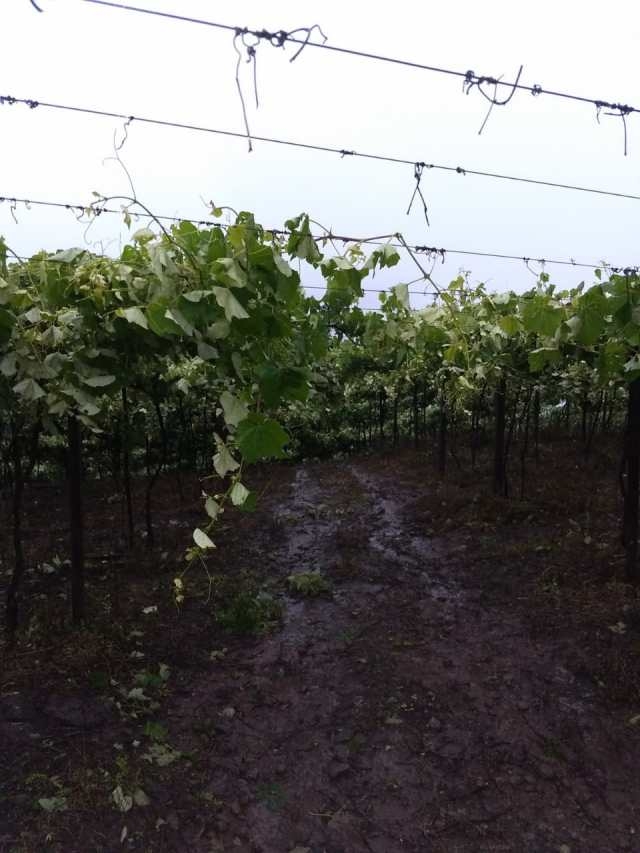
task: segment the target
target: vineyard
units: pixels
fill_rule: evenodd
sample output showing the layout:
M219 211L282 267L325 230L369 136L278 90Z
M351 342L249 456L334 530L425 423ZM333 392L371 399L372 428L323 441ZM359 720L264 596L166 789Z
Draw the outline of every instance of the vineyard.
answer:
M595 272L595 283L560 292L545 273L528 292L493 294L461 277L436 293L431 307L412 311L406 283L381 294L378 311L358 308L366 278L395 265L406 250L429 282L421 260L398 234L374 247L352 243L337 251L330 235L313 236L307 214L289 220L281 232L267 232L246 212L229 224L205 227L183 221L166 228L152 217L115 259L74 249L17 260L5 244L0 261L2 304L2 456L5 508L4 735L19 753L40 715L49 721L51 748L19 785L20 762L7 772L18 793L4 797L11 812L34 800L56 850L85 810L97 810L137 848L151 831L165 844L200 843L171 808L167 817L157 801L163 780L191 788L198 764L193 737L213 738L223 754L252 754L254 749L234 721L246 689L259 705L272 690L289 690L295 668L330 667L337 691L354 688L344 656L373 661L387 642L401 663L390 694L377 696L385 683L370 681L360 702L379 704L383 727L402 732L421 706L428 732L444 725L442 699L421 683L408 649L441 647L446 661L454 625L476 646L468 596L487 613L527 600L537 602L527 631L503 611L496 624L513 628L520 654L532 659L534 685L558 650L530 648L531 639L555 624L558 636L567 635L583 704L593 687L631 710L640 698L637 601L640 416L640 280L634 272ZM225 796L209 793L216 838L235 838L240 849L276 850L278 843L324 837L308 816L298 825L285 806L284 763L255 755L261 783L231 806L239 816L255 795L267 814L288 813L275 830L256 821L248 836L225 818ZM407 844L467 837L468 819L489 838L514 837L511 813L494 837L492 792L458 822L437 809L433 825L409 824ZM321 820L329 837L358 851L363 826L386 846L407 809L399 804L377 830L373 815L340 820L340 809ZM575 732L539 732L542 774L568 785L574 769ZM349 778L353 748L329 749L326 710L310 728L331 779ZM79 732L85 762L42 774L41 762L56 768L56 731ZM118 741L112 769L85 758L115 732L135 753ZM270 669L267 685L225 667L227 656ZM568 839L589 845L605 817L592 805L585 827ZM409 610L424 582L437 610L422 618ZM450 733L445 767L460 767L463 731ZM311 298L300 285L306 269L321 273L325 293ZM218 707L203 719L195 696L208 689ZM483 777L498 745L469 763ZM532 839L538 850L561 829L553 824ZM362 720L345 728L365 752ZM361 613L383 606L378 622L360 627ZM529 710L538 700L527 692L516 707ZM237 696L231 685L237 677L248 681ZM401 739L410 756L427 753ZM501 772L516 759L506 750ZM170 739L167 717L178 717Z
M623 237L636 195L631 171L605 189L579 171L585 126L567 144L566 174L547 158L586 109L619 135L621 159L633 152L634 105L589 96L586 72L575 88L529 82L523 66L508 78L468 71L477 33L511 57L486 10L449 11L400 13L371 29L367 50L347 41L371 23L324 4L344 27L345 43L332 43L319 23L269 31L196 17L162 0L153 9L107 0L78 0L74 14L46 0L29 0L29 56L43 55L41 67L27 67L19 36L26 11L7 13L6 66L19 68L26 91L0 95L5 157L22 187L0 186L0 697L0 853L640 853L640 275ZM552 26L532 14L520 46L545 38L545 71L569 47L558 5ZM484 109L473 126L477 162L459 142L462 117L433 79ZM547 231L547 258L508 242ZM83 204L75 194L96 176L116 183ZM113 141L98 173L93 158L105 127ZM410 157L404 147L417 127L427 160ZM394 27L418 55L392 50ZM621 37L615 68L621 82L628 53ZM509 161L528 153L547 173ZM594 261L606 247L626 262ZM110 102L109 80L129 102ZM197 194L201 218L184 215ZM576 240L576 258L565 253L565 236ZM478 263L481 278L456 263Z
M530 292L491 294L481 285L471 289L461 276L440 292L431 308L411 311L406 283L381 294L381 310L367 314L357 307L365 277L400 261L391 240L366 256L360 245L349 245L342 254L323 254L311 234L307 214L286 222L287 239L263 230L249 213L241 213L230 227L198 228L186 221L169 228L137 230L117 261L75 249L13 263L5 245L2 254L2 358L5 472L12 491L14 564L7 595L6 622L11 637L19 625L18 603L25 563L22 521L25 480L32 476L60 476L64 456L69 480L71 610L74 623L84 620L83 467L100 480L110 476L124 494L126 522L120 536L131 550L136 542L131 480L145 479L145 546L154 549L153 488L163 472L186 470L203 478L203 523L195 529L187 563L205 563L217 522L228 505L250 511L257 499L242 481L245 467L264 459L320 456L411 440L416 448L428 437L435 444L439 474L445 475L450 454L458 466L462 442L467 443L473 469L480 447L493 443L492 491L507 498L514 489L508 472L512 446L517 446L517 494L525 498L528 458L539 459L541 429L579 433L586 465L597 437L610 435L624 424L617 472L624 497L620 528L625 551L625 580L635 582L638 576L638 512L640 497L640 313L640 280L631 269L604 279L599 269L593 286L558 293L545 273ZM321 271L327 292L321 299L306 296L292 263L299 260ZM184 603L184 571L174 578L176 605ZM399 234L394 236L409 252L427 281L431 279Z

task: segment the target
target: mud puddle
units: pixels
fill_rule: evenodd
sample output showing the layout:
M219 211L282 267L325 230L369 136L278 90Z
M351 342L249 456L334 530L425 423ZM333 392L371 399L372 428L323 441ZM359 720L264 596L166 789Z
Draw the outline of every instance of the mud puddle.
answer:
M355 465L349 470L365 491L374 508L372 513L374 517L369 538L370 547L392 564L395 570L408 574L419 574L421 592L444 606L452 607L461 603L463 592L451 571L441 571L440 564L446 556L445 549L431 538L407 532L406 506L410 495L399 497L391 493L388 483L384 485L385 491L381 494L380 481Z

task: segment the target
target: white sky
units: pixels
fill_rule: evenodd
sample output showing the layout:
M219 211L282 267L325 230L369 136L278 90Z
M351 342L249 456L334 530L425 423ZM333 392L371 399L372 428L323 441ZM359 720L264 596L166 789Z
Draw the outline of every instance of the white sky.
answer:
M640 202L433 171L425 172L422 182L432 225L427 229L419 202L405 215L415 185L412 168L258 143L249 155L246 141L133 124L122 154L140 198L157 213L201 217L207 213L201 199L253 211L264 226L281 227L285 219L304 211L337 233L366 236L402 231L408 242L450 248L623 265L640 263L636 237ZM257 134L469 168L640 194L640 115L628 117L629 156L624 157L622 120L603 117L599 126L591 106L519 92L506 107L495 107L482 136L477 133L488 106L477 91L465 96L459 79L307 48L292 65L286 52L262 43L258 49L259 110L255 109L249 65L242 69L251 130ZM593 3L541 0L533 4L485 0L481 3L343 2L303 3L284 0L215 3L208 0L137 0L136 5L271 31L319 23L332 44L513 80L522 63L522 83L639 106L637 80L640 10L628 0ZM0 93L239 131L244 129L234 77L236 60L231 33L97 6L75 0L38 0L46 12L35 13L28 0L0 0ZM0 109L0 195L89 204L93 190L106 194L129 193L125 176L109 158L118 121L4 104ZM83 244L85 230L67 211L19 208L17 226L6 203L0 206L0 232L18 254ZM433 271L437 283L446 284L463 268L493 289L528 288L535 280L522 263L451 255ZM87 237L116 252L123 231L117 216L102 216ZM416 269L406 262L368 284L377 288L416 278ZM546 271L562 286L592 279L590 271L549 266ZM377 305L376 294L369 294L362 305ZM425 297L412 297L415 307L425 304Z

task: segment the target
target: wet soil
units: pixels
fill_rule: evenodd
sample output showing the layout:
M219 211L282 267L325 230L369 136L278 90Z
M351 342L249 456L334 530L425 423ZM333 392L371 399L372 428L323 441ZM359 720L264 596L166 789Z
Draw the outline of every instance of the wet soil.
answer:
M148 661L164 661L172 672L153 712L124 716L105 688L96 695L78 691L80 672L70 686L54 682L29 691L12 665L0 702L3 765L14 787L3 789L5 816L0 813L0 850L114 851L119 850L267 853L606 853L640 850L640 709L635 694L612 696L600 667L605 655L620 660L637 640L624 616L635 603L635 593L615 584L579 591L609 605L569 610L540 563L550 564L556 531L545 518L499 528L480 522L490 503L474 508L454 526L446 523L458 490L438 484L421 458L410 453L276 469L256 513L222 536L216 567L256 573L283 607L281 624L253 638L224 635L204 604L188 604L178 616L167 606L147 615L140 638L134 629L116 641L127 658L137 650ZM18 787L37 768L68 796L68 808L45 817L32 804L46 789ZM291 574L318 569L332 584L332 592L315 598L291 595L286 580ZM174 756L165 766L141 754L151 755L148 720L159 724ZM125 793L142 788L149 802L118 811L112 792L117 782ZM126 597L140 613L141 589L157 582L141 576ZM125 665L110 672L115 682L124 680Z

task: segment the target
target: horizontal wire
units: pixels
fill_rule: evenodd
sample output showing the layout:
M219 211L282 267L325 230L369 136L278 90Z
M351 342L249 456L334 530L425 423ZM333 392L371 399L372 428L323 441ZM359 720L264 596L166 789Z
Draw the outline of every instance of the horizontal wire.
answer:
M83 0L91 4L178 21L200 25L241 34L250 34L258 38L276 37L279 43L289 42L307 47L313 47L337 53L400 66L431 72L462 79L471 85L486 84L505 87L512 91L521 90L536 96L543 95L589 104L599 109L612 109L620 111L623 116L640 111L640 109L630 105L577 95L552 89L547 89L537 84L531 85L504 81L491 76L477 75L470 71L463 71L430 65L374 53L317 42L299 38L284 31L270 33L265 30L255 30L167 12L139 7L107 0Z
M516 261L526 263L537 263L543 266L548 264L588 269L597 269L605 267L614 271L631 268L632 265L615 266L604 261L598 264L594 264L581 261L539 258L531 256L482 251L441 248L422 245L409 245L408 247L412 252L441 258L443 263L447 255L458 255ZM21 197L0 196L0 205L7 202L11 205L24 204L27 208L32 205L37 206L63 209L80 214L87 214L98 216L103 213L123 215L126 211L107 207L98 200L89 205L83 205L75 203L32 199ZM322 235L310 235L315 242L336 241L340 242L383 246L389 245L395 248L406 250L407 245L402 243L375 237L359 237L339 235L330 231ZM128 211L132 217L145 218L178 223L184 221L199 225L228 228L232 225L203 219L156 214L141 211ZM263 231L283 236L291 235L289 230L263 227ZM135 200L129 204L136 204Z
M251 134L251 140L301 149L336 154L342 157L352 157L376 161L421 167L425 169L521 183L556 189L561 189L636 201L640 201L640 195L619 192L506 174L471 169L464 167L429 163L394 156L360 152L348 149ZM0 105L26 105L32 110L39 107L60 111L121 120L130 124L134 122L160 127L177 129L247 140L245 133L146 117L137 116L94 108L43 101L27 98L19 98L9 95L0 95Z

